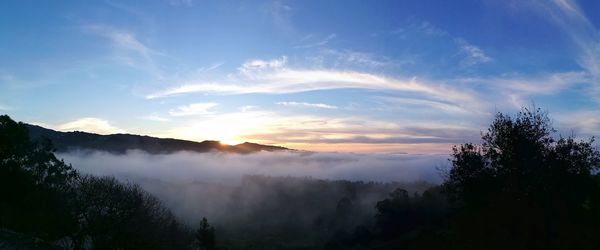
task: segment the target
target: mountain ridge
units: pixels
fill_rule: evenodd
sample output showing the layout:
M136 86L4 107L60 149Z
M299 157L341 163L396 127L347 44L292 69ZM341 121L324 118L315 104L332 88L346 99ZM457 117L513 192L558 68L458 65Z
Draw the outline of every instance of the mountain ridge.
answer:
M245 154L254 153L264 151L272 152L279 151L289 151L293 150L285 147L246 142L240 144L232 145L223 144L218 141L210 140L205 140L201 142L169 138L161 138L143 135L127 134L117 134L103 135L81 131L63 132L50 129L35 125L25 123L31 138L35 140L43 138L49 138L58 152L64 152L76 150L93 150L104 151L116 154L124 154L129 150L141 150L153 154L166 154L181 151L189 151L202 153L211 152L219 152Z

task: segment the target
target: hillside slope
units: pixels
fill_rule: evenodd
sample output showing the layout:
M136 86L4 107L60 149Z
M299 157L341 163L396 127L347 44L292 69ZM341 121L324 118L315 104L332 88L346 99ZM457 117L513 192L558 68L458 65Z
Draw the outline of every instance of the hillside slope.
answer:
M62 132L49 129L34 125L26 124L31 138L34 139L45 137L52 141L58 152L62 152L74 150L95 150L104 151L117 154L124 154L128 150L142 150L152 154L170 153L178 151L191 151L200 153L214 151L245 154L263 151L273 151L290 150L284 147L265 145L247 142L235 145L222 144L217 141L207 140L200 142L166 138L161 138L129 134L119 134L103 135L78 131L72 132Z

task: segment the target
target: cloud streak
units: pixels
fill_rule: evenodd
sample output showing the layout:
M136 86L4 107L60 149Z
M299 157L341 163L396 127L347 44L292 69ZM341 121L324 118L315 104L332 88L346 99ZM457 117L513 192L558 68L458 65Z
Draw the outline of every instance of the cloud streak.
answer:
M245 63L239 68L239 74L234 75L225 81L188 81L183 84L147 95L147 99L163 98L192 93L207 93L229 95L256 93L279 94L294 93L321 90L352 88L378 90L387 90L412 93L440 100L445 100L460 105L477 102L477 97L470 91L463 89L459 90L441 83L421 81L415 78L402 79L362 72L327 69L300 69L288 66L286 56L278 59L268 60L252 60Z
M149 47L137 38L135 34L127 31L110 26L98 24L84 25L82 29L86 32L103 37L109 40L114 49L115 54L114 59L120 63L128 66L142 70L160 79L164 78L163 73L155 59L156 56L165 56L165 54Z
M100 134L106 134L125 133L125 130L119 128L112 125L109 121L98 118L90 117L80 118L70 122L68 122L54 126L49 126L55 129L62 131L82 131Z
M494 60L483 52L480 48L469 43L463 38L456 38L455 41L459 47L460 53L464 54L466 58L460 63L466 66L471 66L479 64L488 63Z
M316 41L311 43L300 45L294 46L294 48L311 48L316 47L323 46L327 44L337 36L334 32L323 39L319 41ZM309 40L313 37L306 37L301 40L303 41Z
M192 104L186 105L178 107L169 111L170 116L184 116L203 115L215 113L214 112L209 110L218 105L217 103L194 103Z
M337 106L320 103L316 103L298 102L277 102L276 104L278 105L294 107L307 107L312 108L331 109L335 109L339 108Z
M144 116L137 117L140 119L147 120L151 121L164 122L170 121L170 119L163 117L160 116L156 114L153 114Z
M600 103L600 31L587 17L575 1L569 0L554 0L546 2L540 2L534 5L536 11L555 24L562 29L564 33L568 35L579 49L579 53L577 61L579 65L590 77L587 81L589 87L587 93L590 97L598 103Z

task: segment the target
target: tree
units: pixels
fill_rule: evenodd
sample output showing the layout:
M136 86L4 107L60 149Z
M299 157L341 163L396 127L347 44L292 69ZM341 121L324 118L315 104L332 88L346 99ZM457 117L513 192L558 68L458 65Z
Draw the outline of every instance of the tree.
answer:
M184 249L190 246L185 228L179 224L169 210L163 206L159 200L134 184L124 184L112 177L105 177L83 176L77 190L78 217L80 222L80 232L75 239L81 246L87 237L91 240L90 244L96 249Z
M376 203L377 215L376 213L377 222L381 230L384 237L388 238L396 236L405 232L413 228L414 226L414 221L413 210L410 203L408 193L405 189L398 188L390 193L388 199L385 199Z
M205 217L203 217L202 221L201 219L200 225L195 235L197 241L198 247L198 249L205 250L214 250L215 248L215 232L214 228L210 225Z
M191 247L191 233L176 220L169 210L164 207L160 201L134 184L123 184L110 177L80 176L71 166L56 158L51 142L46 139L35 141L30 140L27 129L22 123L17 123L4 114L0 119L0 228L9 230L48 241L43 245L49 245L60 240L63 248L86 249L92 247L96 249L186 249Z
M498 113L489 129L482 136L483 143L479 145L469 143L453 147L452 167L447 175L443 186L457 212L454 225L457 240L463 249L493 248L498 249L540 249L552 247L578 249L592 248L600 246L595 236L599 233L600 187L596 174L600 166L600 154L593 146L594 138L584 141L577 141L571 137L554 139L554 132L546 113L538 109L529 109L525 108L514 117Z
M6 115L1 115L0 120L0 198L0 227L8 228L16 231L29 233L44 239L55 240L70 234L75 227L76 221L72 214L72 204L68 198L72 194L75 182L78 178L77 172L70 166L55 157L53 147L49 140L30 141L26 127L21 123L16 122Z

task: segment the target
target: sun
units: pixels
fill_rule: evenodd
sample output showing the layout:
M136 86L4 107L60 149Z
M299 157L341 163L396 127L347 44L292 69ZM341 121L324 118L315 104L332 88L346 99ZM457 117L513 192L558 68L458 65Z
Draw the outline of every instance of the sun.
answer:
M166 135L170 137L196 141L211 140L219 141L224 144L234 145L248 141L252 141L257 138L257 134L264 134L269 126L267 126L269 119L265 114L254 112L237 112L235 113L223 114L205 117L202 119L188 121L183 124L166 132Z
M236 124L232 124L225 122L221 123L211 123L210 126L202 126L202 129L199 131L194 133L194 137L200 140L215 140L225 144L233 145L245 142L240 137L244 130L242 126Z

